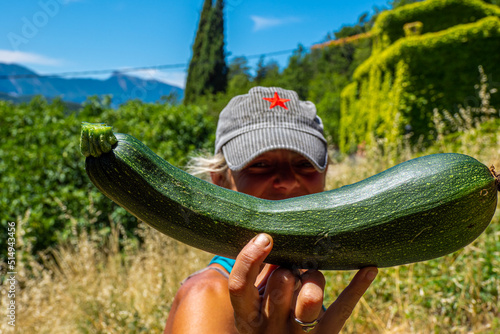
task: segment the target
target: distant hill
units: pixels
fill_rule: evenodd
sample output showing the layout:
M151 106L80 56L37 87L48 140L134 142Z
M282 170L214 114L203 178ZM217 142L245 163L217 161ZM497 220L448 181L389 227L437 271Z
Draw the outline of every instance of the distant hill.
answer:
M137 99L147 102L156 102L163 97L174 93L178 101L183 97L184 89L155 80L148 80L123 74L118 72L113 74L107 79L103 80L87 78L72 78L50 77L41 76L29 69L20 65L0 63L0 99L6 99L14 101L22 101L29 97L36 95L42 95L48 98L60 97L64 101L78 103L83 103L89 96L111 94L113 105L117 105L125 102L131 99Z

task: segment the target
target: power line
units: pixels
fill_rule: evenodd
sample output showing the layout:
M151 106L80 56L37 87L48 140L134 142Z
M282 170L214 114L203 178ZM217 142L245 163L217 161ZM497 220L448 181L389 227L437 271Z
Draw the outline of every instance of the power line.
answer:
M11 79L34 78L51 78L60 77L75 76L96 75L117 72L124 73L149 70L154 69L161 69L182 68L186 67L186 64L169 64L165 65L158 65L137 67L118 69L91 70L82 71L64 72L50 74L26 74L4 75L0 75L0 80L5 79Z
M49 74L24 74L4 75L0 75L0 80L17 79L40 78L76 77L81 76L96 75L110 73L125 73L151 70L174 69L188 68L189 64L183 63L177 64L170 64L146 66L125 68L123 69L115 69L93 70L64 72ZM260 54L256 54L247 56L238 56L248 59L258 58L262 57L283 55L292 53L295 49L288 49L279 51Z
M285 50L273 52L261 54L257 54L246 56L240 56L249 59L258 58L268 56L275 56L279 55L288 54L293 52L297 49L287 49L289 50Z

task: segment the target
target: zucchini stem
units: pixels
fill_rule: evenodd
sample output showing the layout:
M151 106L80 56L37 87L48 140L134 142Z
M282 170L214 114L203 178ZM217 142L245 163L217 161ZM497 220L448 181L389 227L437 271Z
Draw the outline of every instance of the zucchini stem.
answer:
M115 146L118 141L114 134L113 135L112 127L107 125L103 123L94 123L82 122L82 129L80 141L80 145L81 153L86 157L93 156L98 157L104 153L110 152Z

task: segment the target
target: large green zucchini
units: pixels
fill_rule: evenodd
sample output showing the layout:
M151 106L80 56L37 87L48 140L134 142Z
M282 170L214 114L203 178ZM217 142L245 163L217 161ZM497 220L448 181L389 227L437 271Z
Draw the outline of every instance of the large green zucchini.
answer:
M326 192L278 201L265 200L219 187L192 176L166 162L138 140L128 134L112 134L111 127L100 124L83 123L81 142L82 153L86 156L86 170L91 180L105 195L142 221L161 232L185 243L212 253L234 258L245 244L259 232L266 232L274 238L274 247L266 262L280 265L322 269L353 269L368 266L387 267L432 259L458 250L475 240L489 224L496 209L498 181L493 171L470 156L458 154L436 154L410 160L357 183Z

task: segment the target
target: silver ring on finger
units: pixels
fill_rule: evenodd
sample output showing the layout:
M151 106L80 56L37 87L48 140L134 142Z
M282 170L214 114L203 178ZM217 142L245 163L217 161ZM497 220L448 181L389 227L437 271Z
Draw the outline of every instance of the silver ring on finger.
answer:
M307 333L313 330L315 326L319 323L319 320L317 319L311 322L304 322L294 317L294 321L299 324L302 328L303 331Z

